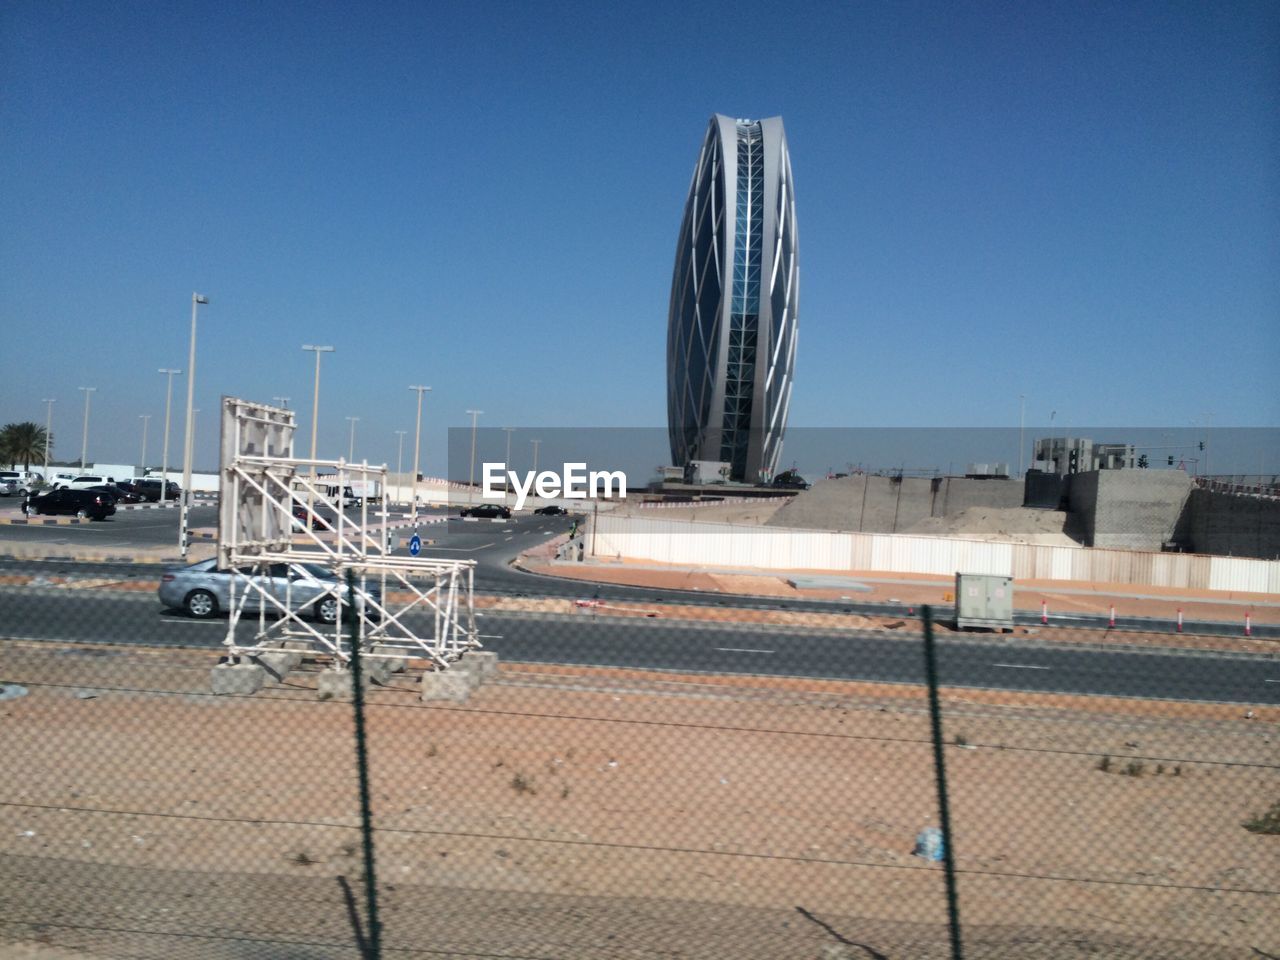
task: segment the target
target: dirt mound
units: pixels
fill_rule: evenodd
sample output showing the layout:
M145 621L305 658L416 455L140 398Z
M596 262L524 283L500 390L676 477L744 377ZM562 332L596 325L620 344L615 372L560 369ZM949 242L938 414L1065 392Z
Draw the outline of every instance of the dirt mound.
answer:
M1065 532L1068 516L1067 512L1016 507L1009 508L969 507L950 517L930 517L918 522L903 533L1060 546L1080 545Z

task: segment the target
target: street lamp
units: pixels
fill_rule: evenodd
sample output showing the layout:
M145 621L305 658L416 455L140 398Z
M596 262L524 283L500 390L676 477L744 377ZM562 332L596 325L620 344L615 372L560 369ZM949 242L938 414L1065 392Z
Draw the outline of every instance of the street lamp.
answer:
M44 460L44 479L47 484L49 481L49 461L51 430L52 404L56 402L56 398L45 398L41 401L46 403L47 407L46 430L46 438Z
M315 355L315 365L312 426L310 458L312 462L311 468L312 484L313 489L317 473L316 461L317 447L318 404L319 398L320 364L322 353L334 352L334 346L303 345L301 349L313 351ZM314 488L308 496L308 515L307 524L308 530L312 530L314 511Z
M350 422L350 436L348 462L352 462L354 458L354 445L356 425L360 418L357 416L348 416L344 418Z
M417 392L417 416L415 432L415 440L412 483L411 487L412 495L412 505L411 510L413 522L417 522L417 506L418 502L416 486L419 474L419 460L423 394L432 390L431 386L412 385L408 388Z
M182 370L162 368L157 372L167 375L168 380L166 396L162 467L160 500L161 504L167 501L167 474L170 428L170 416L172 385L172 379L175 374L181 374Z
M511 437L516 428L512 427L503 427L502 430L507 433L506 458L505 465L505 469L510 470L511 468Z
M91 393L96 391L97 387L86 387L82 386L77 388L85 393L84 425L83 429L82 452L80 460L80 470L83 475L86 468L87 446L90 403Z
M402 473L403 447L404 436L408 432L404 430L398 430L394 432L398 435L398 448L397 471L396 473L398 490L402 487L403 478ZM387 494L389 497L389 490Z
M533 446L533 464L532 468L535 478L537 473L538 453L539 444L541 443L541 439L534 439L530 441Z
M1025 395L1019 395L1020 405L1020 422L1019 445L1019 476L1023 476L1023 461L1024 441L1025 419Z
M291 398L287 396L274 396L272 399L280 403L283 409L288 409L288 403Z
M147 414L138 416L143 421L140 469L145 473L147 438L149 423L151 415Z
M469 477L468 502L472 502L474 495L474 474L476 439L476 430L477 418L484 412L477 410L467 410L466 413L472 417L471 444L470 470Z
M180 496L179 544L181 557L185 560L188 553L188 521L191 496L190 492L193 449L194 390L197 319L198 305L207 305L210 299L193 291L192 298L192 311L189 348L188 382L184 452L183 487Z

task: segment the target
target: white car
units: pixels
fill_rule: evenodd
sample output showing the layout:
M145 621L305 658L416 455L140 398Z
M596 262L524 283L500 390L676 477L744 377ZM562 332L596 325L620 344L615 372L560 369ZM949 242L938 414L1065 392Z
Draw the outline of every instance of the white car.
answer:
M104 477L100 475L80 475L71 479L62 485L72 489L82 489L114 483L114 478L110 477Z
M6 470L0 472L0 494L7 496L14 494L27 496L34 487L38 479L36 475L28 471L20 471Z

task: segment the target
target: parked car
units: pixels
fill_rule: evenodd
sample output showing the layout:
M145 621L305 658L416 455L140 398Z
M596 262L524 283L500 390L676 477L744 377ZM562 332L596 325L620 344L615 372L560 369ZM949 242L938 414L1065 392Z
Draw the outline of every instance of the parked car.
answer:
M135 490L148 502L158 502L161 498L161 482L159 478L144 478L135 482ZM177 500L181 492L181 487L173 481L165 481L166 485L165 500Z
M511 510L504 505L493 503L483 503L472 507L463 509L459 515L463 517L474 517L480 519L488 519L511 518Z
M129 504L141 502L142 498L138 494L126 489L121 485L112 483L108 483L88 488L89 489L104 492L112 496L117 504Z
M191 618L206 619L231 610L233 578L238 605L243 596L243 609L256 611L265 606L268 611L281 609L274 603L263 599L263 590L294 612L302 614L324 623L335 623L343 608L351 609L350 591L329 568L309 563L273 563L266 567L248 567L231 570L217 568L215 558L187 566L166 570L162 575L158 590L158 598L168 608L184 610ZM362 589L381 604L381 585L371 579ZM357 605L365 601L357 594ZM377 619L375 611L371 611L371 618ZM250 580L258 585L250 589Z
M566 508L556 505L550 505L538 508L532 512L536 515L542 515L553 516L566 515L570 512Z
M110 483L114 484L114 478L97 475L79 475L72 478L63 485L72 489L85 489Z
M308 511L305 505L295 502L292 511L293 529L299 531L307 529ZM331 524L323 517L316 513L311 513L311 524L313 529L324 531L333 529Z
M24 511L29 517L42 514L57 515L69 515L101 521L115 513L116 509L114 498L110 494L100 491L81 489L59 488L42 495L28 497L24 505Z
M776 476L773 480L771 485L773 488L784 489L807 490L811 486L796 471L790 470Z
M15 494L26 496L36 487L39 480L38 476L28 471L0 470L0 494L7 496Z

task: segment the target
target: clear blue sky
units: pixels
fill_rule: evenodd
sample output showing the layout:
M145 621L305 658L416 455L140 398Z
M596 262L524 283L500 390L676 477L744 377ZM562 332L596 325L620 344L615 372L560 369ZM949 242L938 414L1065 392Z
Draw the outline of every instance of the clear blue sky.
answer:
M166 367L186 368L191 291L203 293L196 386L198 465L214 465L217 397L291 397L309 434L313 364L302 343L334 344L322 367L321 453L346 454L349 416L358 416L356 456L396 463L396 429L414 429L414 383L427 383L428 470L439 473L446 429L482 408L481 426L665 426L665 320L675 240L693 165L710 114L785 118L797 187L801 274L799 359L790 422L796 426L1018 426L1020 393L1031 425L1153 425L1280 426L1280 3L713 3L69 3L10 0L0 10L0 421L44 420L43 397L54 397L55 457L79 456L84 385L94 386L89 459L127 463L139 458L140 414L152 414L148 460L157 461ZM185 400L185 379L176 380L175 411Z

